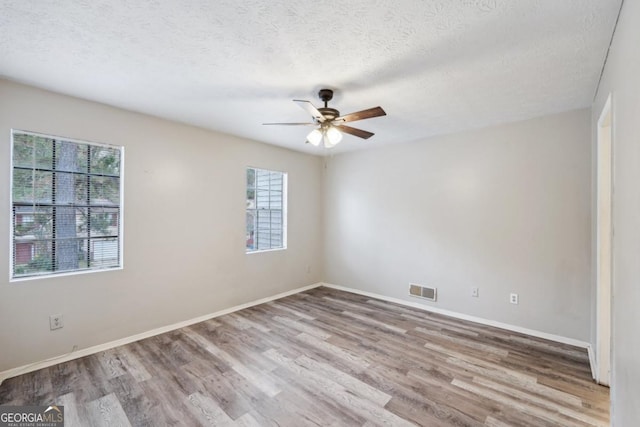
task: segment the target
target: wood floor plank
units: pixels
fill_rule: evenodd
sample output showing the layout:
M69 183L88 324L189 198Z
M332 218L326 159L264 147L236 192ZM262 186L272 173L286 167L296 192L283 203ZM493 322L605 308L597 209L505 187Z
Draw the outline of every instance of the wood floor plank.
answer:
M573 408L565 406L564 404L555 402L549 398L533 395L517 388L502 384L480 377L474 377L473 382L489 389L504 393L505 394L551 410L567 416L568 417L590 424L599 424L604 422L605 420L591 414L587 411L582 411L582 405L577 405Z
M123 410L117 397L113 394L109 394L88 404L89 423L93 427L131 427L129 420Z
M346 301L342 299L328 296L324 296L323 299L330 302L334 305L339 307L343 306L345 310L355 310L356 312L361 314L366 313L374 313L375 309L367 307L362 304L356 304Z
M249 381L268 396L273 397L279 393L280 391L272 382L258 371L255 370L251 367L246 365L231 355L200 335L193 331L188 331L184 333L195 342L201 345L213 355L218 357L231 366L232 369Z
M224 410L232 419L236 420L249 412L253 409L251 397L241 392L243 391L235 388L233 383L229 380L227 375L218 374L214 374L202 378L202 384L203 386L202 393L210 397L215 400L222 410Z
M417 332L426 335L432 339L435 338L442 340L448 341L457 346L466 347L470 347L477 350L495 354L501 357L507 357L509 354L508 350L502 348L498 348L492 345L488 344L479 343L474 340L471 340L466 337L452 336L437 330L431 330L421 327L416 327L411 332Z
M194 426L203 425L252 426L373 426L386 425L459 426L604 426L609 424L609 391L592 381L586 351L579 348L345 292L321 287L126 345L6 380L0 386L0 405L41 405L54 403L64 406L68 425Z
M124 346L118 348L118 353L120 357L125 370L137 381L144 381L151 378L151 376L139 359L130 351L129 352L129 347Z
M307 320L314 320L315 318L293 308L289 307L289 305L280 301L278 302L273 302L267 303L267 305L278 310L284 311L284 312L299 318Z
M187 399L193 409L193 412L203 425L226 427L230 427L235 424L233 420L217 405L215 401L210 398L199 393L190 394Z
M492 416L487 416L485 423L485 426L490 427L512 427L511 425L497 419Z
M339 401L344 406L364 417L369 417L368 421L391 426L410 426L410 423L369 400L362 398L351 392L336 382L328 378L321 374L308 369L274 350L269 350L267 353L268 357L281 364L299 377L303 378L309 382L316 385L316 389L320 391L322 394L327 395Z
M328 364L320 362L303 355L295 359L295 363L321 375L345 387L348 391L358 395L363 398L367 399L380 406L384 406L391 398L391 396L363 382L358 379L335 368Z
M64 406L64 425L67 427L83 427L83 424L80 418L78 407L75 397L73 393L68 393L58 397L55 402L59 406Z
M329 355L340 359L356 369L363 370L369 366L369 363L365 360L351 352L310 335L305 333L300 333L296 338L300 341L309 346L317 349Z
M242 416L236 420L234 425L238 427L261 427L257 420L249 413L247 413Z
M160 377L153 377L152 379L139 383L139 386L142 390L146 398L150 400L153 409L141 414L135 416L142 421L136 425L153 426L160 426L167 425L178 426L191 425L195 426L199 425L197 418L193 415L185 401L185 392L182 387L170 380ZM142 406L138 408L139 412L144 412L147 406ZM131 416L129 420L135 420L134 416Z
M133 426L149 426L153 425L153 419L152 415L159 405L159 402L147 394L141 384L128 374L112 379L110 382L113 386L112 390L118 399L128 419Z
M270 332L270 329L266 326L260 323L256 322L240 313L231 313L223 318L230 320L229 321L233 324L240 329L245 329L252 328L256 329L261 332L266 333Z
M391 324L376 320L372 318L347 311L344 311L343 314L358 320L363 323L371 326L375 328L380 328L388 330L395 332L399 334L405 334L408 330L397 327Z
M574 427L585 425L578 420L569 417L556 411L533 404L530 400L523 400L515 398L505 393L501 393L493 390L460 380L454 379L451 384L476 394L481 394L501 403L509 405L516 410L549 422L558 422L561 426ZM588 424L597 426L606 427L606 424L601 424L598 420Z
M103 369L108 376L112 378L122 375L126 372L124 368L123 364L117 351L117 349L111 349L106 351L99 353L99 360L101 364Z
M281 323L291 328L305 333L316 337L322 340L325 340L331 336L331 334L326 332L321 329L306 324L300 321L297 321L286 317L280 316L274 316L273 319L277 322Z

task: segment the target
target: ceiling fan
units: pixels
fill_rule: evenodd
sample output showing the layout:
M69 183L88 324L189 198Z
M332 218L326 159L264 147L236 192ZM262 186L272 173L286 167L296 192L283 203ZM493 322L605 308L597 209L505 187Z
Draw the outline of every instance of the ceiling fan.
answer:
M316 108L311 102L304 100L292 100L312 116L313 122L295 123L263 123L263 125L292 125L317 126L307 135L307 142L318 147L322 141L325 148L330 148L338 144L342 138L342 133L347 133L366 140L375 134L343 124L349 122L377 117L386 115L386 113L380 106L340 116L339 110L328 107L328 103L333 97L333 91L330 89L320 89L318 96L324 103L324 107Z

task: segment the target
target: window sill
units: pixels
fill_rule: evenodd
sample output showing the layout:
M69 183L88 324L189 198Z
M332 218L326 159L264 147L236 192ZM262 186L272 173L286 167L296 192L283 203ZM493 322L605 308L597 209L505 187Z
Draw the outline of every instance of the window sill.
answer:
M250 255L263 253L272 252L283 251L287 249L286 245L285 247L279 248L270 249L258 250L244 252L247 254L245 255Z
M123 270L123 266L118 266L120 267L116 267L97 269L90 269L78 271L73 271L61 273L53 274L48 274L36 275L21 277L10 277L9 282L21 282L44 279L54 279L60 277L73 276L78 275L98 273L105 272Z

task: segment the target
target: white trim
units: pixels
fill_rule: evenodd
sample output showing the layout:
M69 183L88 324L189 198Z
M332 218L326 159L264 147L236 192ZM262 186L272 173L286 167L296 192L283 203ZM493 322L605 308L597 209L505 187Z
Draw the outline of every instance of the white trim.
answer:
M42 279L50 279L60 277L79 275L113 271L123 270L123 266L118 266L116 267L111 267L70 271L59 273L53 273L48 272L44 273L37 273L33 275L29 276L12 278L8 282L15 283L23 282ZM10 274L13 270L13 265L10 272Z
M8 273L10 283L13 277L14 265L14 245L13 241L14 237L14 220L12 211L13 207L13 177L14 173L13 169L14 163L13 159L14 157L14 129L10 129L10 139L9 137L10 145L9 172L9 208L8 213L10 218L8 222L9 229L8 236L9 236L8 241L9 268ZM0 376L0 385L2 381Z
M469 321L480 324L499 328L557 342L584 348L590 347L589 343L579 340L530 329L469 315L425 305L415 302L408 301L361 290L322 282L322 286L330 288L366 296L390 302L444 315L455 318Z
M591 344L587 344L587 349L589 360L591 371L592 379L596 380L596 379L598 368L593 348Z
M598 383L608 386L610 382L611 357L612 303L612 291L614 274L613 257L613 212L615 208L613 203L614 185L614 130L612 102L612 96L610 92L598 119L596 131L596 235L596 335L595 358L597 362L597 369L595 373L595 379Z
M80 139L46 133L37 132L20 129L12 128L10 132L17 132L27 134L33 136L47 138L64 140L70 142L81 144L88 144L108 148L119 149L123 147L119 145L100 142L87 139Z
M285 247L275 248L258 250L248 251L245 252L246 255L250 255L264 253L281 251L285 251L287 249L286 245Z
M120 145L120 195L118 216L119 228L118 232L119 234L119 263L120 269L124 269L124 224L125 210L124 205L125 197L124 199L125 183L125 147Z
M322 282L302 287L246 303L194 318L158 328L138 334L83 349L25 365L0 372L0 385L5 379L31 372L57 364L101 352L147 338L171 331L205 321L217 317L275 300L322 286Z

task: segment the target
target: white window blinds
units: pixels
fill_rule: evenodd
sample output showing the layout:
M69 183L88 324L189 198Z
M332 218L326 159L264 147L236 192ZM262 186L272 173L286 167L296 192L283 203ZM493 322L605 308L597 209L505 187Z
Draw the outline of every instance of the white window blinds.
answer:
M122 258L121 237L121 180L122 148L88 143L20 131L13 131L12 184L12 278L48 275L76 271L106 269L120 267Z
M274 249L286 248L286 193L287 175L282 172L272 171L253 168L247 168L247 184L246 195L247 199L246 222L246 251L251 252Z

